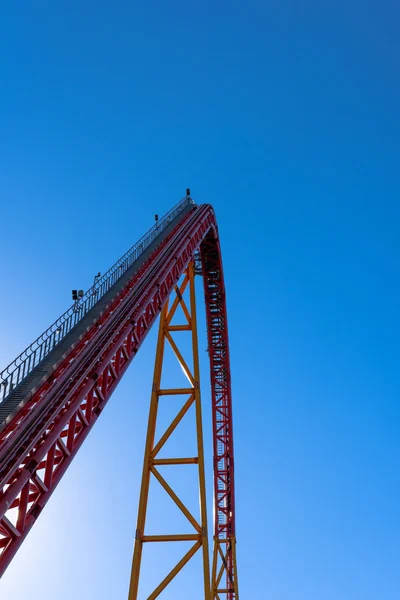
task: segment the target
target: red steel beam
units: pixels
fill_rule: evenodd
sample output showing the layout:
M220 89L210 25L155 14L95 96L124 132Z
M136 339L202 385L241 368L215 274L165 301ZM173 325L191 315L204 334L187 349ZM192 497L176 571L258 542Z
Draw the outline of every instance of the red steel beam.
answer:
M204 283L211 382L213 433L214 478L214 536L219 540L229 540L235 537L234 453L233 446L233 434L232 401L226 300L220 243L215 229L211 229L203 241L201 247L201 258ZM226 572L227 600L235 600L235 589L234 582L236 578L232 549L228 543Z
M229 356L224 284L216 221L211 205L201 205L186 216L143 266L100 317L93 327L78 341L73 349L60 363L49 378L34 394L31 399L0 434L0 578L4 572L36 520L133 359L172 290L197 250L201 250L205 292L210 358L213 408L215 515L215 535L221 539L235 534L233 458L233 438L231 404ZM228 594L228 600L235 597Z

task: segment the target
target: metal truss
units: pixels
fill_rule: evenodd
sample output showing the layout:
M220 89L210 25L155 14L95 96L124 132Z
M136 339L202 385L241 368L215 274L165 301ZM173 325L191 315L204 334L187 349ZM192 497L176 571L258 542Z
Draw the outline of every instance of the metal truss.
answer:
M21 545L92 428L180 279L185 272L189 289L192 270L203 274L211 375L214 458L214 546L211 576L209 572L205 509L201 511L200 520L195 519L170 488L159 472L158 451L152 454L151 476L157 479L193 525L193 547L175 568L179 570L201 548L203 553L205 598L215 600L239 600L236 561L233 440L231 387L225 291L218 234L214 211L210 205L200 205L186 215L100 315L94 324L83 333L53 367L51 375L44 379L12 419L0 432L0 578ZM190 382L185 405L190 402L200 407L200 393L195 367L193 372L187 370ZM202 446L199 441L197 461L201 489L205 494ZM180 287L169 312L165 307L164 327L175 304L183 306L179 297L183 292ZM138 544L151 541L144 536L144 527L138 526ZM118 485L111 471L105 475L111 488ZM164 338L174 335L170 320ZM190 303L190 310L186 307L192 322L195 309ZM184 364L182 355L177 354L179 361ZM201 413L197 421L201 424Z
M227 600L238 600L239 596L238 589L236 559L234 477L233 427L229 348L226 303L221 254L218 237L213 229L209 231L201 246L202 269L204 276L204 284L211 380L213 427L214 481L214 510L215 514L214 531L214 544L212 578L212 598L219 600L221 594L226 594Z
M204 593L205 600L210 598L210 580L207 517L201 401L195 292L195 265L191 261L180 285L175 287L175 298L169 310L167 302L161 312L146 442L132 569L129 596L129 600L137 600L139 587L142 552L144 543L190 541L194 543L190 549L150 595L147 600L155 600L179 572L201 548L203 556ZM152 476L156 479L186 517L193 529L193 534L146 535L145 528L150 482ZM200 517L196 518L165 480L157 469L158 465L169 465L174 468L189 464L197 465L200 502ZM159 458L160 452L177 427L193 405L195 406L196 422L196 441L197 457ZM187 387L162 388L162 375L166 343L171 347L188 381ZM165 401L166 396L178 396L183 406L156 443L155 437L159 403ZM179 346L178 332L191 332L193 370L189 367ZM173 323L178 305L180 304L186 323ZM183 293L189 288L190 304L186 304Z
M36 520L105 406L156 319L167 299L213 221L211 212L206 209L196 216L190 215L169 240L158 249L157 256L140 270L102 316L54 371L52 376L34 395L17 416L0 434L0 576L2 575ZM108 476L112 485L112 472Z

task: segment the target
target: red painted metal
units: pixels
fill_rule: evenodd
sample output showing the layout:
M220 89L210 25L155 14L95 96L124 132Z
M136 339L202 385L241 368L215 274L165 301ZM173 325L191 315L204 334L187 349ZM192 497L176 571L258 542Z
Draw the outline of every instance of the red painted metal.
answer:
M0 434L0 576L2 575L33 525L130 364L172 290L195 253L201 251L205 291L210 356L213 409L215 502L215 535L221 539L235 534L233 448L229 355L224 283L215 215L211 205L201 205L187 215L135 275L89 331L80 339L68 355L58 364L50 377ZM232 575L232 566L229 562L227 586Z
M220 540L228 540L235 536L234 456L233 445L233 430L230 364L226 302L222 262L219 240L214 227L208 233L201 245L201 255L204 283L211 382L212 404L214 471L214 512L215 516L214 531L214 536ZM234 564L232 552L228 551L226 559L227 589L232 590L227 593L227 600L233 600L235 596L233 583L235 579Z

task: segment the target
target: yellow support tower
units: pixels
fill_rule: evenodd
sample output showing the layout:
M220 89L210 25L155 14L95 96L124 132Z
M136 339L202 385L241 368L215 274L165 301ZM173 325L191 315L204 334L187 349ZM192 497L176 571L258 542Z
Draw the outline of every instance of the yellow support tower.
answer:
M234 596L235 600L239 600L238 579L237 574L236 551L236 538L232 537L220 540L214 536L214 545L212 567L212 577L211 600L221 600L221 595L230 598ZM228 566L229 560L231 560L233 567L234 578L230 579L231 585L231 589L226 589L226 582L229 571Z
M175 287L175 297L169 309L168 301L161 313L149 416L140 497L131 576L128 600L138 600L138 594L143 543L190 541L194 542L190 549L148 597L148 600L156 599L199 549L202 549L204 584L204 600L211 600L205 477L199 367L197 326L195 292L195 269L193 261L188 267L181 284ZM193 534L145 535L146 516L151 475L157 480L193 526ZM200 496L200 523L192 514L162 476L157 468L160 465L186 465L197 464ZM159 452L193 404L195 404L196 422L197 456L180 458L158 458ZM188 384L186 388L162 389L161 383L165 346L166 342L170 345L188 380ZM159 403L163 396L190 396L159 440L155 444L155 436ZM190 331L192 340L193 370L189 368L171 332ZM187 321L181 325L170 324L179 306L180 304ZM183 297L186 287L189 288L190 302L188 307Z

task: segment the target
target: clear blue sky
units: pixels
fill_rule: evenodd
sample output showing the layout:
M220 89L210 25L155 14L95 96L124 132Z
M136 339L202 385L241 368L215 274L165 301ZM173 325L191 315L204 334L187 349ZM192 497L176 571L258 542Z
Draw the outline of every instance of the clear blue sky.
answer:
M234 393L239 577L242 598L289 600L397 600L400 596L398 557L400 538L399 507L400 476L399 427L399 138L399 9L395 1L307 1L133 2L93 0L39 1L4 4L0 20L0 171L1 227L0 364L5 365L69 305L71 287L88 288L96 271L104 271L152 224L154 212L163 213L191 187L195 201L213 203L219 220L227 284ZM155 339L153 332L1 583L0 598L119 600L127 595ZM189 570L169 600L188 599ZM203 336L201 343L205 407L209 399ZM154 508L152 524L165 517Z

